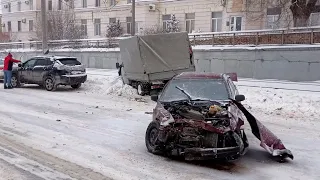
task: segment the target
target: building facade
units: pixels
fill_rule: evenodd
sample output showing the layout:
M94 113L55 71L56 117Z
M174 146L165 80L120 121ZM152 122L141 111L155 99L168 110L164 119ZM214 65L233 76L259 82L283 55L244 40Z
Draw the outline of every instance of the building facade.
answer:
M152 28L157 28L166 29L173 13L179 22L178 25L180 30L190 32L211 32L234 31L279 28L291 25L284 23L279 23L279 10L272 8L262 8L261 4L262 0L252 1L257 3L253 4L246 0L152 0L136 0L136 33L142 33ZM78 24L81 28L84 38L97 38L106 37L108 25L119 20L123 29L124 34L131 34L131 0L47 0L47 12L63 12L66 14L72 14L75 19L74 23ZM40 19L41 0L7 0L2 3L2 31L10 33L12 41L23 41L34 40L40 37L38 32L40 27L41 17ZM317 14L313 14L311 18L313 25L318 25ZM284 18L282 22L287 22Z

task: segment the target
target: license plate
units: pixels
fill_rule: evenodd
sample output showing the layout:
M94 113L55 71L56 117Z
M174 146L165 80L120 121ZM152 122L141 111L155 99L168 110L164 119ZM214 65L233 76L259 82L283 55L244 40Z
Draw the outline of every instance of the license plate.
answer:
M72 71L72 74L82 74L84 72L80 71Z

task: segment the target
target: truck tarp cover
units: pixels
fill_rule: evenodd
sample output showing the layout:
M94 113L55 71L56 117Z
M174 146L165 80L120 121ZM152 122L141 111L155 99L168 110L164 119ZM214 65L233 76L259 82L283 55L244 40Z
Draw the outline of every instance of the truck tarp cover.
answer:
M127 73L138 74L138 73L149 74L170 71L175 70L186 69L190 67L189 42L188 34L183 32L184 33L172 33L152 35L141 36L137 36L126 39L120 41L121 58L125 65L123 70Z

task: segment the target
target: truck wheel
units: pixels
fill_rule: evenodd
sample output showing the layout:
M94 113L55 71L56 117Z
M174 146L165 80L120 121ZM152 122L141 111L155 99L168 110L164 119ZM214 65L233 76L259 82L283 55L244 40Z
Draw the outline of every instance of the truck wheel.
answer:
M47 91L55 91L57 87L57 85L55 83L54 79L51 77L46 77L44 81L44 86Z
M148 94L149 92L149 88L150 90L149 85L148 83L138 83L137 87L137 91L138 95L143 96Z
M11 80L11 84L13 88L16 88L21 87L21 84L17 76L18 75L13 74L15 75L12 75Z

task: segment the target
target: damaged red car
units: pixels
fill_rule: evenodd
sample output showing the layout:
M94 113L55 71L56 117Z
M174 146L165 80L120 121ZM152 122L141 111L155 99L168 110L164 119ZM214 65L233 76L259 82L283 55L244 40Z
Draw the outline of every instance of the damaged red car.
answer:
M239 94L234 82L238 79L235 73L225 74L186 72L178 75L173 78L168 82L159 96L155 95L150 98L158 103L153 111L153 119L146 130L145 141L148 151L155 154L163 154L169 156L180 156L187 160L207 160L214 159L235 160L245 154L249 144L243 127L245 119L249 122L252 132L261 142L261 146L273 156L280 157L282 160L288 157L294 159L290 150L286 149L280 139L269 130L248 111L240 102L245 100L245 96Z

